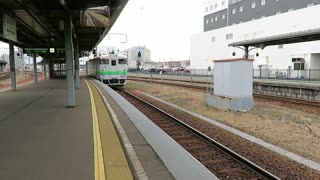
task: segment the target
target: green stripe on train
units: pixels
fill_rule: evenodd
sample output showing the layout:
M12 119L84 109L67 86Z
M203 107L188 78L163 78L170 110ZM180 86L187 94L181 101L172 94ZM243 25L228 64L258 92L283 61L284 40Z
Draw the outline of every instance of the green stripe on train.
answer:
M129 73L126 71L97 71L96 74L99 75L126 75Z

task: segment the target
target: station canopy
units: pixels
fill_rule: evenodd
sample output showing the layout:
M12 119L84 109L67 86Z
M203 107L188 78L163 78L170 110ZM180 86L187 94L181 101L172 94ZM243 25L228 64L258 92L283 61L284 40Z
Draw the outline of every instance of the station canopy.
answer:
M244 46L250 47L250 46L259 48L263 49L268 46L285 44L298 43L303 42L320 40L320 28L316 28L318 29L313 29L301 31L297 31L297 32L283 34L272 36L254 39L235 42L229 44L229 46L233 46L235 47L240 46Z
M14 43L17 46L27 48L64 48L65 44L64 37L64 21L66 16L71 15L72 19L73 30L74 38L78 40L79 50L90 51L103 39L113 25L126 4L128 0L0 0L0 29L3 30L3 19L7 16L15 20L16 26L16 39ZM9 40L0 32L0 40L6 42Z

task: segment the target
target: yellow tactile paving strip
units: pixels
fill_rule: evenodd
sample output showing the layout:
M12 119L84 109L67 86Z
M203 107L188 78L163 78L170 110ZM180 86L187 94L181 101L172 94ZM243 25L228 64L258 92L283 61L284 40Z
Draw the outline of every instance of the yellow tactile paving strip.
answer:
M106 180L131 180L133 179L128 163L124 154L123 150L109 114L101 97L99 93L92 83L91 81L85 80L89 88L91 98L93 117L94 138L95 146L94 144L95 160L95 180L104 180L103 177L104 175ZM103 163L101 164L102 159L103 159ZM97 120L95 120L95 115L96 117Z

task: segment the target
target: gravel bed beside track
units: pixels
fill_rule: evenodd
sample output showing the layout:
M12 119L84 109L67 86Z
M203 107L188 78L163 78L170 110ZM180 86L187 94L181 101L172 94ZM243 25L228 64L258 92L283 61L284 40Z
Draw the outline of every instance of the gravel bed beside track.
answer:
M279 177L283 179L320 179L320 173L305 166L297 163L277 154L241 138L230 133L200 119L194 117L190 117L190 115L162 104L139 93L134 92L132 93L136 95L159 107L164 110L169 112L178 118L183 120L190 125L195 128L199 130L210 137L214 139L245 157L267 170Z

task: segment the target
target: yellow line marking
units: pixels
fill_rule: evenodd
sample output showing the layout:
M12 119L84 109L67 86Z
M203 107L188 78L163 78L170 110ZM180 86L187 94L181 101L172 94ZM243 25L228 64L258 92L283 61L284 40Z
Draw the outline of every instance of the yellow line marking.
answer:
M92 111L93 127L94 147L94 174L95 180L105 180L106 178L105 173L104 160L102 151L101 138L100 134L98 118L96 109L95 102L92 90L88 82L84 78L84 80L88 87L90 95Z

